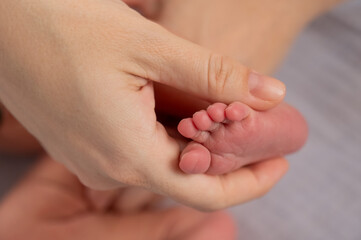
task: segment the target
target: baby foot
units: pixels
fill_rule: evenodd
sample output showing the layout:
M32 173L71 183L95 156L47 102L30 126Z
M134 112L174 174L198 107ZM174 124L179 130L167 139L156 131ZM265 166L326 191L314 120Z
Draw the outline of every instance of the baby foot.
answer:
M239 102L235 102L227 106L222 103L216 103L201 111L195 113L192 118L183 119L178 126L178 131L185 137L193 140L182 152L179 165L184 172L194 174L198 173L221 174L235 170L245 165L266 159L279 156L296 151L303 145L307 137L307 124L303 118L297 110L288 105L283 104L271 110L264 112L256 112L246 105Z

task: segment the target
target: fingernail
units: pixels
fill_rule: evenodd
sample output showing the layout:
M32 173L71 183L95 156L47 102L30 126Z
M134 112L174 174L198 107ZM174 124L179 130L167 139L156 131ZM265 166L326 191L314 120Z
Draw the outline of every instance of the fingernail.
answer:
M249 75L249 80L248 84L250 93L254 96L263 100L268 101L278 101L283 99L285 95L286 89L285 85L280 81L274 78L269 77L258 73L254 71L251 71Z

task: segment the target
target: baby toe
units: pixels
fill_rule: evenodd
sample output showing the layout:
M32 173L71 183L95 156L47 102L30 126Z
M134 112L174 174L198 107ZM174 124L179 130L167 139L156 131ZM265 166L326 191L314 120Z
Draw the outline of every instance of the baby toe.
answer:
M235 102L231 104L225 109L226 118L232 121L240 121L248 117L251 111L250 107L242 103L238 102Z
M227 105L222 103L216 103L211 105L207 108L207 112L210 117L214 122L219 122L217 123L223 122L226 118L225 114L225 110L227 107Z
M195 125L192 118L186 118L188 119L184 119L179 123L178 128L179 133L183 136L187 138L189 138L200 143L202 143L206 142L210 135L209 132L205 131L200 131Z
M196 112L193 116L193 121L196 127L200 130L205 131L209 130L212 126L213 125L213 121L212 120L208 114L205 110L201 110L203 111Z

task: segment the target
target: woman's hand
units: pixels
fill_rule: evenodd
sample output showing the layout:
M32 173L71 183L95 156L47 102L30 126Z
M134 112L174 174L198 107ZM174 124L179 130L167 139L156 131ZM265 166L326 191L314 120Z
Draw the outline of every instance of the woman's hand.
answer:
M86 197L85 187L80 184L76 177L71 174L62 166L45 158L28 175L3 201L0 205L0 239L5 240L23 239L32 240L46 239L89 240L105 239L110 240L116 239L139 240L170 240L174 239L195 240L231 240L235 239L235 229L233 221L229 216L222 212L207 214L183 207L176 207L161 210L150 206L144 209L146 202L134 209L134 203L139 202L144 195L137 196L131 189L126 189L117 200L128 206L133 206L131 213L125 207L121 212L116 208L112 208L108 211L96 211Z
M283 159L272 160L239 170L226 176L186 176L178 170L179 145L174 139L170 138L161 124L157 121L154 108L153 82L169 86L208 101L221 101L226 103L237 100L245 103L256 109L269 109L281 101L285 92L284 85L277 80L257 74L233 60L223 57L173 35L158 25L145 19L120 1L106 0L57 1L53 0L4 0L0 6L0 99L10 111L40 142L55 159L62 162L88 186L99 189L108 189L126 185L140 186L171 197L188 205L206 209L216 209L243 202L263 194L275 183L286 170L287 165Z

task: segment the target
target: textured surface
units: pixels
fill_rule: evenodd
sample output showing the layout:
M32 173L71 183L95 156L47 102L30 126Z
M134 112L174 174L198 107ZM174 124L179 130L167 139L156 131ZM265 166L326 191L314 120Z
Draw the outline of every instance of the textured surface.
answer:
M278 75L288 85L288 94L287 101L299 108L306 117L310 125L311 134L307 146L302 152L290 157L291 165L289 173L271 193L262 199L231 209L238 222L240 234L239 239L246 240L319 240L340 240L361 240L361 234L361 0L354 0L343 5L335 11L324 16L313 23L300 37ZM8 161L0 157L0 196L11 186L31 163L24 159L19 159Z

